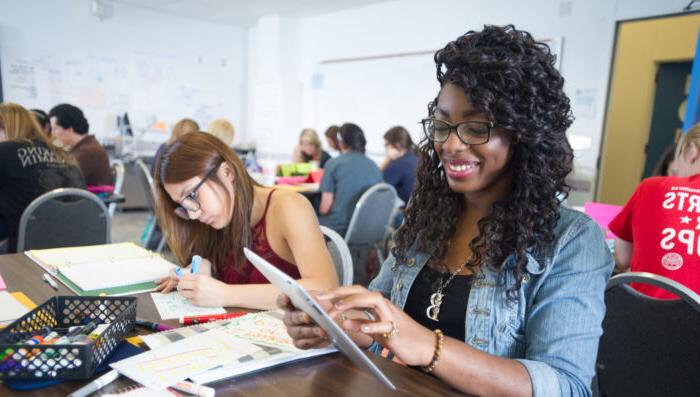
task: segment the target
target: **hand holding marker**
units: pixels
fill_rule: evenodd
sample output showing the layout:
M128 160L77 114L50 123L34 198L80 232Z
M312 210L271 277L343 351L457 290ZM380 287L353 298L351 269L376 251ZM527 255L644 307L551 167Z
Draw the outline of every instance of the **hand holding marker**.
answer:
M194 255L192 259L191 266L190 270L192 274L196 274L199 272L200 264L201 266L202 257L198 255ZM178 276L182 276L185 274L184 273L181 268L177 268L175 271Z

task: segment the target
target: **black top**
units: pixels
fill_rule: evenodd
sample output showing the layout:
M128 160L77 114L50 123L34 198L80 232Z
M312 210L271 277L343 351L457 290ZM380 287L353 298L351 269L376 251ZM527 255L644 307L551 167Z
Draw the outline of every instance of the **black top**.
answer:
M444 295L437 322L427 317L426 309L430 306L430 298L449 277L447 273L442 273L426 265L417 276L409 292L404 309L407 314L422 325L432 330L440 328L443 334L461 341L465 340L466 311L473 275L457 275L443 290Z
M324 150L322 150L321 153L319 160L319 168L324 168L324 167L326 163L332 157ZM305 153L302 152L301 154L303 162L309 162L313 160L313 157L310 156Z
M328 160L332 158L331 157L326 151L322 150L321 157L320 156L319 166L320 168L324 168L325 165Z
M54 157L43 141L36 140L32 143L25 141L7 141L0 143L0 218L3 218L9 231L10 249L14 251L19 225L19 221L24 210L35 198L48 191L62 187L69 187L86 188L81 172L76 166L63 163Z

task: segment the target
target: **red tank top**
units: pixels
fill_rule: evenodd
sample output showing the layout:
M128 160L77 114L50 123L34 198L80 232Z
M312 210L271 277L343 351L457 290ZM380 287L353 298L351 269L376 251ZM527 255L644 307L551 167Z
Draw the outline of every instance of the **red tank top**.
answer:
M266 216L274 190L272 190L268 196L263 214L261 218L252 228L252 250L257 254L293 278L298 279L301 277L297 267L282 258L275 253L267 240L266 231ZM247 259L241 270L236 270L235 265L235 261L232 257L222 268L220 273L222 281L228 284L264 284L269 282Z

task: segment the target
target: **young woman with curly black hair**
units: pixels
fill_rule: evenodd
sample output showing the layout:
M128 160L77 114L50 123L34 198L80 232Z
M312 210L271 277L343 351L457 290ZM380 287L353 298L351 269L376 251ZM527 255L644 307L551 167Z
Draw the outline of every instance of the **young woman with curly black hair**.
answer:
M564 134L572 120L568 98L563 91L564 80L554 66L554 57L547 46L511 26L486 26L482 32L468 32L435 54L440 91L436 100L429 105L429 116L422 121L426 137L419 145L421 164L404 223L395 236L396 247L367 291L360 286L342 287L318 297L359 345L378 352L385 348L405 364L422 368L458 390L474 395L521 396L589 396L604 310L604 289L614 264L597 224L581 213L562 207L560 197L569 191L564 179L572 168L572 151ZM312 347L327 343L326 335L308 322L308 316L293 309L284 296L277 302L286 309L285 322L298 347Z

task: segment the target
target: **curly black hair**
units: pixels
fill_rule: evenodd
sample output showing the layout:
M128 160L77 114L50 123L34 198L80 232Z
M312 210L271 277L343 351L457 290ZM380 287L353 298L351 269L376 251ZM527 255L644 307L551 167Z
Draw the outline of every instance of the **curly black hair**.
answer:
M470 242L475 264L499 268L507 257L514 253L516 262L513 272L516 281L510 293L519 290L527 262L527 250L554 239L554 228L559 219L560 195L566 197L570 189L564 179L572 170L573 153L564 133L573 121L569 99L563 91L564 79L554 66L555 58L546 44L535 41L529 33L517 30L511 25L503 27L486 25L481 32L470 31L436 52L434 57L440 88L449 83L463 88L474 107L485 112L510 136L512 155L509 166L513 174L511 192L506 200L494 203L490 214L478 222L479 235ZM406 263L408 249L416 242L419 250L432 251L435 258L442 260L447 253L448 243L455 232L457 220L464 206L463 196L450 189L439 157L430 141L425 137L418 146L421 160L414 189L406 213L405 221L396 234L392 253L399 264ZM429 114L434 114L437 98L428 105Z

